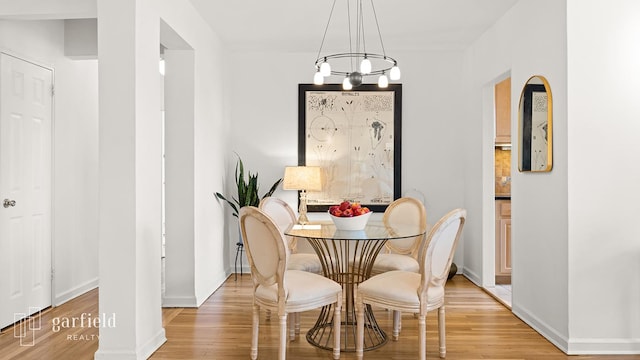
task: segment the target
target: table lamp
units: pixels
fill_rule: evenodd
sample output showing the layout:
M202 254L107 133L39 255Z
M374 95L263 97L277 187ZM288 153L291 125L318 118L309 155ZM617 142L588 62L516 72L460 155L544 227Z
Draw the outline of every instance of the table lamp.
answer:
M298 224L306 224L310 222L307 216L307 196L306 191L320 191L322 188L322 175L321 168L316 166L292 166L286 167L283 180L283 190L300 190L300 198Z

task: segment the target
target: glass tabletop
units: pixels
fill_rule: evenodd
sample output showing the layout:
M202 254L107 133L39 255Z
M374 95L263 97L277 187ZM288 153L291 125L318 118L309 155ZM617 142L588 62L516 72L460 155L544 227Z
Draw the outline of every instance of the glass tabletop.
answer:
M385 240L409 238L423 235L425 230L416 225L406 224L395 224L392 226L387 226L381 221L369 221L364 230L338 230L330 220L326 222L315 222L304 225L295 224L285 231L285 235L297 237L321 239L346 240Z

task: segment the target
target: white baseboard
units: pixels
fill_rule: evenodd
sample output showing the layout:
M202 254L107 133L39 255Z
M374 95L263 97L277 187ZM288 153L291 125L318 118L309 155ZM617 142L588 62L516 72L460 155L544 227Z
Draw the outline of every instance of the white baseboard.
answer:
M566 337L559 333L553 328L524 308L514 303L512 306L512 313L522 320L524 322L566 354L568 353L568 341Z
M208 288L201 291L197 294L193 296L163 296L162 301L162 307L170 308L175 307L196 308L201 306L226 280L230 274L227 270L211 278L214 279L208 284Z
M167 341L165 333L165 330L162 326L155 335L139 348L137 352L138 356L138 359L147 359L158 349Z
M222 286L230 274L228 272L224 271L212 277L212 281L208 284L208 288L201 291L197 294L197 307L201 306L213 293Z
M72 299L98 287L99 283L99 279L97 277L73 288L63 292L59 294L55 294L53 301L53 306L58 306Z
M162 299L162 307L170 308L174 307L195 308L199 306L197 300L195 296L168 296L164 295Z
M106 351L99 348L94 355L94 360L138 360L137 356L135 351Z
M610 339L591 338L587 339L570 339L568 347L568 355L602 355L606 354L615 355L636 355L640 354L640 339Z
M97 352L93 355L95 360L142 360L147 359L161 346L167 341L164 328L160 328L160 330L148 341L136 350L103 350L99 348Z
M481 277L477 274L471 271L467 268L463 268L461 273L477 286L482 288L482 284ZM458 272L459 274L460 272L460 268Z
M545 323L525 309L513 303L512 312L523 321L544 337L567 355L625 355L640 354L640 338L629 339L605 338L567 338Z

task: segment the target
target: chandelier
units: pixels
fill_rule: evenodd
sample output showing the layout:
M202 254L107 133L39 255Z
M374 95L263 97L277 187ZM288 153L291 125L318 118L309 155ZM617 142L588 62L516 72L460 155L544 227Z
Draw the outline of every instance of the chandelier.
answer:
M347 52L322 55L322 50L333 14L337 0L334 0L315 64L316 72L314 76L314 84L319 85L324 84L324 77L339 76L343 78L342 86L345 91L361 85L365 77L378 76L378 87L387 88L389 80L400 80L400 70L395 59L389 56L385 52L373 0L370 0L372 15L375 21L379 41L382 54L367 51L365 40L364 15L362 0L355 0L355 24L352 24L350 0L345 0L347 7L347 13L349 48Z

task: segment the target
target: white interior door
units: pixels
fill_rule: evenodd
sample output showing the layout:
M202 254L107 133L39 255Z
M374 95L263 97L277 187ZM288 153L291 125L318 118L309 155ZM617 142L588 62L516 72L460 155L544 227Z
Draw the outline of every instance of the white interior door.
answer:
M51 70L0 52L0 329L51 304L51 152L52 83L53 75Z

